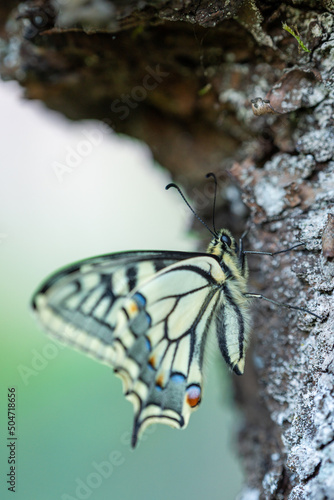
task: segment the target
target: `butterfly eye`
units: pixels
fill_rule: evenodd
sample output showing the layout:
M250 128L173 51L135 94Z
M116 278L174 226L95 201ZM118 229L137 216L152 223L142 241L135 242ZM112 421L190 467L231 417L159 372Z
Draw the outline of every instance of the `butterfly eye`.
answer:
M229 246L233 245L232 244L231 238L228 235L224 234L221 237L221 241Z

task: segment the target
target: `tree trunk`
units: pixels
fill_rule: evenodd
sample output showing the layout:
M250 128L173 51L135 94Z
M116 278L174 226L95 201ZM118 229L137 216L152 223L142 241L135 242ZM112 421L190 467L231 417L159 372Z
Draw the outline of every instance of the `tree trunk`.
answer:
M35 1L0 6L4 24L0 29L3 40L1 70L3 79L16 79L25 87L27 99L41 99L48 106L75 120L90 118L101 120L117 131L143 140L150 146L155 158L181 182L203 215L210 215L212 192L203 187L204 174L216 171L222 190L217 221L239 235L245 222L235 191L227 181L226 169L242 193L242 199L250 210L247 248L276 252L303 240L305 245L274 257L252 255L249 289L275 300L308 309L322 318L253 299L253 335L244 378L236 379L236 395L244 414L244 424L240 434L240 451L245 464L248 482L240 498L334 499L334 359L333 355L334 219L334 4L333 0L269 2L251 0L211 1L180 0L122 1Z

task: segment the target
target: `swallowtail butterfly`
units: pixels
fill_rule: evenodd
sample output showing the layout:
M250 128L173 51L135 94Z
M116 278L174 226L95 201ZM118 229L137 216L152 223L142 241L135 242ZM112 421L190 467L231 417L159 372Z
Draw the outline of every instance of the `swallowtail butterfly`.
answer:
M216 230L214 225L213 236L206 253L194 253L174 251L136 251L117 253L95 257L73 264L55 273L44 282L33 297L32 306L44 328L55 338L80 350L113 368L114 372L122 379L125 396L133 403L135 415L131 446L135 446L139 435L151 423L164 423L177 428L184 428L188 423L191 413L198 408L202 397L202 372L207 340L209 336L215 337L223 358L234 373L240 375L244 373L245 356L250 330L250 298L255 297L278 303L260 295L247 292L248 271L246 253L274 254L267 252L244 251L242 238L238 246L228 229ZM307 310L284 304L279 304L296 309Z

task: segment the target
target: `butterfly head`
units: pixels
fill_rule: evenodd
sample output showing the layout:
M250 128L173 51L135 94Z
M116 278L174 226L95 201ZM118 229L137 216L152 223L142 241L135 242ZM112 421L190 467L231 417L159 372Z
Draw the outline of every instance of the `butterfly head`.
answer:
M222 229L217 231L211 241L208 247L207 252L216 256L224 270L228 269L230 274L238 280L245 278L247 279L248 273L248 269L246 260L244 254L240 253L238 245L235 239L227 229Z
M238 247L236 242L231 233L226 229L220 229L215 235L212 239L208 247L208 253L215 255L219 258L224 258L222 257L226 254L230 256L237 258L238 256Z

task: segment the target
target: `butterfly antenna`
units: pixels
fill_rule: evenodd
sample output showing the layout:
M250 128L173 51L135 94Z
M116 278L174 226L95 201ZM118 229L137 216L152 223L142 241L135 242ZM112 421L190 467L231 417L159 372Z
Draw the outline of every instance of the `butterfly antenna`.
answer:
M214 179L215 187L214 197L213 204L213 211L212 218L214 233L217 234L217 233L215 225L215 212L216 206L217 188L217 179L215 174L213 173L208 173L207 175L206 173L206 178L212 177Z
M170 183L164 188L167 190L171 188L172 187L176 189L178 189L177 190L186 204L194 215L209 231L213 236L216 236L216 232L215 234L202 219L198 216L185 197L183 193L179 187L175 184L174 183Z

